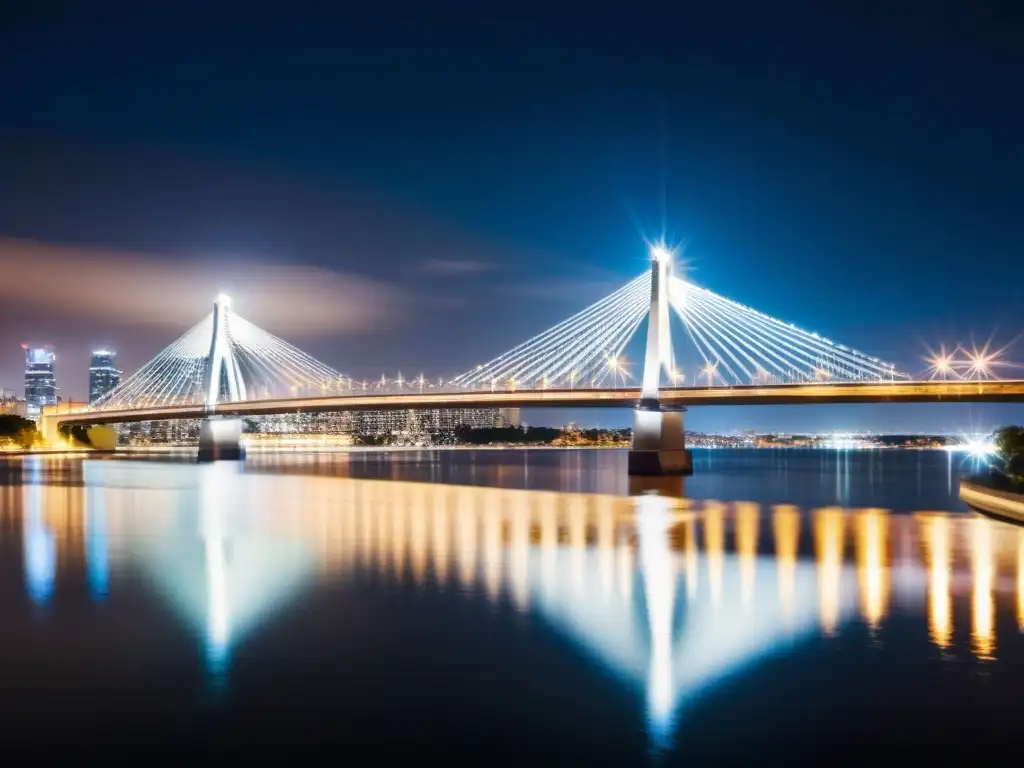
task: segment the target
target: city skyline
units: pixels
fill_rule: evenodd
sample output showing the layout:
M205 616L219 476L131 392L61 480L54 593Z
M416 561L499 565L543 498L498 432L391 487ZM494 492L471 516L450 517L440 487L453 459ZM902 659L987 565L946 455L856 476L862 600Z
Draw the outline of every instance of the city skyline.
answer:
M0 265L23 278L4 286L0 386L19 381L17 346L26 337L55 344L69 398L85 400L89 350L98 345L117 346L126 375L137 369L203 313L219 290L229 290L252 319L336 368L359 375L453 376L583 308L644 268L647 238L683 242L683 269L699 284L830 338L909 367L943 344L1008 343L1024 325L1014 288L1024 276L1015 241L1022 153L1012 25L965 8L937 18L920 3L869 45L847 31L871 28L871 15L820 8L811 16L755 8L726 53L703 40L732 25L727 13L702 8L690 19L695 38L680 47L666 31L595 19L540 29L515 22L489 28L490 44L481 51L476 21L451 20L425 31L419 24L348 23L295 22L310 43L296 52L269 22L255 22L248 39L205 38L179 24L153 25L129 18L143 44L136 63L159 88L141 91L130 81L103 76L113 64L103 29L87 39L72 26L47 29L52 53L43 58L27 34L4 42L0 72L13 86L0 146L0 182L10 202L0 212ZM919 406L693 409L686 423L695 430L892 427L898 431L960 430L1021 420L1019 406ZM308 74L320 56L339 68L355 66L368 45L384 52L359 84L332 81L329 104L318 98L326 84ZM626 426L628 413L551 413L552 420ZM186 43L193 55L170 68L163 53ZM984 29L985 51L960 33L965 26ZM85 102L69 72L98 85ZM813 44L797 53L786 42L812 31ZM609 39L628 55L612 55L596 41ZM744 79L720 70L742 67Z

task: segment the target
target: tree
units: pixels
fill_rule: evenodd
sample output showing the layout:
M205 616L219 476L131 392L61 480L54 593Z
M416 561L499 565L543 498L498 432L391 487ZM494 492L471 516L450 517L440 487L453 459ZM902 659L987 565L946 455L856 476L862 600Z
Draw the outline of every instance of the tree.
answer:
M29 450L37 443L39 436L34 424L32 427L25 427L19 430L14 440L25 450Z
M33 447L38 441L39 436L34 422L19 416L6 414L0 416L0 441L13 442L27 450Z
M1024 427L1016 426L1009 426L1001 429L996 433L996 446L1003 465L1003 473L1016 484L1024 484Z

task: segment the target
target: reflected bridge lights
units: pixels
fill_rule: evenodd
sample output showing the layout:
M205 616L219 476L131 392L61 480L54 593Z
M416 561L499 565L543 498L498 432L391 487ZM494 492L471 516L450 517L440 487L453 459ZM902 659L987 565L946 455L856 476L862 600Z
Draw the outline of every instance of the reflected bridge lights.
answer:
M206 644L208 674L222 679L235 644L268 617L272 606L287 604L319 569L346 578L356 568L371 568L455 588L479 589L494 603L507 593L521 610L529 610L644 697L646 727L653 745L669 745L682 713L723 680L806 641L818 631L830 637L858 614L872 628L882 630L890 607L918 599L926 607L932 642L943 649L953 644L953 601L971 601L972 648L979 659L995 656L998 598L1008 589L1017 589L1014 606L1024 618L1024 537L1011 539L1012 553L986 520L964 525L955 518L888 515L884 510L800 509L792 506L683 500L647 495L631 498L302 476L273 478L225 472L226 465L211 465L203 476L195 510L152 509L164 535L127 538L131 557ZM916 534L916 578L903 579L892 570L902 552L913 554ZM107 497L107 518L119 527L128 507ZM996 571L1001 555L1014 557L1013 586ZM810 556L801 553L801 536L811 533ZM285 509L304 509L310 514L284 515Z
M677 576L668 539L671 517L671 501L663 496L644 495L636 498L636 521L641 567L647 610L650 651L647 685L648 719L652 741L659 747L666 747L674 730L676 699L673 682L673 624Z

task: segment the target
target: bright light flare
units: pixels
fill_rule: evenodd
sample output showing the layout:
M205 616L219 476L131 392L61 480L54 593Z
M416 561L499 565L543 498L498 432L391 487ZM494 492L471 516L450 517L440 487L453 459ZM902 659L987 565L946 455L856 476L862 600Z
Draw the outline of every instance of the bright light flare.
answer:
M954 352L947 352L946 345L941 344L937 353L928 347L928 355L925 359L929 366L928 370L929 380L933 380L937 378L944 380L951 378L961 378L957 370L958 364L955 358L955 352L960 349L959 345Z
M671 260L673 253L664 243L656 243L650 247L650 256L653 262L667 262Z
M997 369L1004 368L1017 368L1017 365L1005 359L1005 354L1013 342L995 350L991 349L991 339L979 349L972 346L970 353L965 350L966 362L966 379L984 379L999 378Z
M702 375L706 377L707 379L708 386L710 386L717 374L717 364L706 363L701 370Z
M967 443L966 448L969 455L974 458L989 458L997 453L996 445L988 438L974 438Z
M995 361L993 356L988 356L978 353L976 353L968 356L969 366L969 375L979 378L987 378L990 374L992 365Z

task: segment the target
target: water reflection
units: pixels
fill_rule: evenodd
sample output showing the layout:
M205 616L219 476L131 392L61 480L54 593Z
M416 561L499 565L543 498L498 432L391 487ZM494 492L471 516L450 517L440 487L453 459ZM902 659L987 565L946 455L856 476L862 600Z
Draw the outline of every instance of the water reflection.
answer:
M972 612L972 639L975 652L979 658L988 660L993 658L994 648L994 611L992 591L993 585L993 574L991 528L983 518L975 518L971 523L972 544L971 548L973 575Z
M822 632L827 636L833 635L838 627L840 605L842 597L841 591L845 516L842 510L837 508L819 509L814 516L816 548L816 556L818 567L819 614Z
M44 507L43 503L44 487L39 485L30 485L25 488L24 561L26 590L32 601L38 605L45 605L50 599L53 593L56 565L56 550L54 536L44 522Z
M862 614L872 629L877 629L887 612L889 587L889 568L888 553L886 548L888 520L885 510L869 509L860 513L855 517L858 579Z
M1017 535L1018 541L1017 572L1017 606L1018 626L1021 632L1024 632L1024 530L1020 530Z
M88 573L88 581L92 596L97 600L103 600L108 592L109 567L108 556L108 547L105 504L105 494L102 488L91 486L85 490L85 500L86 558Z
M929 630L932 641L941 649L945 649L952 642L953 623L950 590L951 557L950 546L950 522L945 515L928 515L921 518L926 559L928 564L928 602Z
M988 662L998 655L999 613L1008 611L1024 629L1024 531L980 517L934 513L894 515L883 509L801 508L792 505L690 500L649 494L627 497L293 475L246 474L230 463L191 467L109 462L86 462L83 488L31 484L5 491L5 509L21 520L26 594L35 604L48 604L75 580L62 578L62 572L82 571L93 599L118 600L118 574L137 570L202 642L209 676L225 681L231 675L231 658L245 638L318 581L344 580L366 573L427 589L482 595L497 609L507 606L540 619L643 698L651 742L666 747L686 709L723 680L817 636L834 643L844 632L865 626L880 644L892 614L917 618L937 650ZM956 636L957 606L971 614L970 638Z

